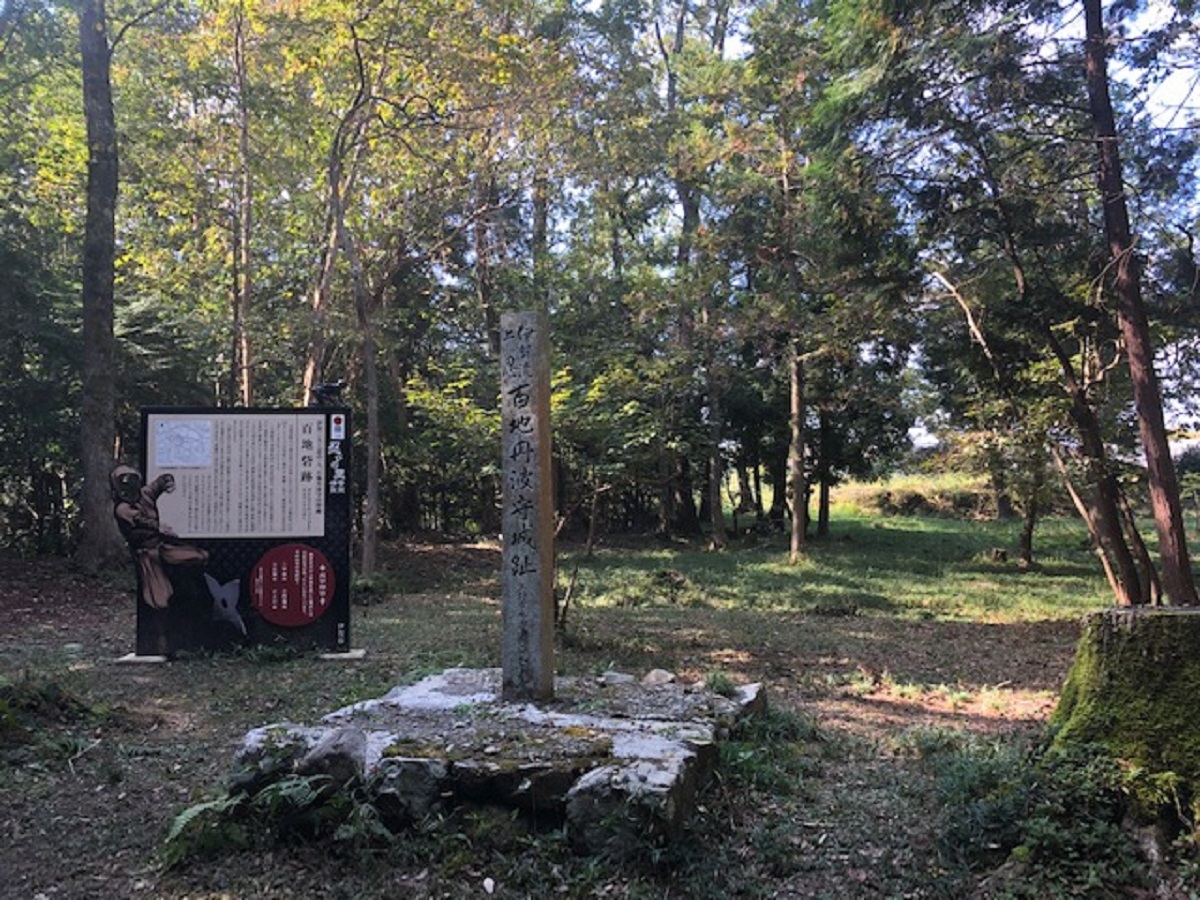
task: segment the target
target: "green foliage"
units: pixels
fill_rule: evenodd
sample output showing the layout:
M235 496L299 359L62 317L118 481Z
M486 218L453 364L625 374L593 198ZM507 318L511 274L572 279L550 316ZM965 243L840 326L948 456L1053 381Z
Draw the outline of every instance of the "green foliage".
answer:
M1128 808L1125 777L1118 763L1097 745L1077 745L1065 751L1009 744L970 743L961 747L947 747L929 757L929 764L937 776L945 811L940 851L947 862L976 872L992 870L1005 863L991 878L990 896L1019 897L1074 897L1114 895L1143 886L1144 864L1121 824Z
M377 809L363 799L356 784L332 791L329 777L320 775L304 776L292 774L272 781L251 796L238 792L228 792L188 807L175 816L164 840L161 859L168 868L180 865L190 860L253 847L259 848L329 838L340 852L362 852L387 845L395 839Z
M81 730L86 727L102 723L105 717L103 711L89 706L74 692L56 680L47 680L23 674L14 681L0 676L0 767L19 767L29 771L47 772L70 767L72 760L92 749L98 743Z
M720 744L719 776L726 780L731 788L762 791L780 797L802 793L806 779L815 776L821 770L822 734L812 721L800 714L782 710L769 709L765 712L745 718L727 739Z
M179 865L192 858L216 855L235 849L242 849L249 845L250 836L243 824L235 820L231 814L242 801L242 797L234 795L225 795L192 805L175 816L166 836L162 853L163 863L169 868Z
M705 677L705 686L711 691L721 696L731 698L736 695L738 687L737 683L726 673L719 671L711 671Z

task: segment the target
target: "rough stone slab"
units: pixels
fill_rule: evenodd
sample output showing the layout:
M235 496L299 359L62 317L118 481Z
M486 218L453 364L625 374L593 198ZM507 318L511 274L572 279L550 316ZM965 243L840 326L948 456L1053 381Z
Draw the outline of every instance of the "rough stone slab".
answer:
M295 762L295 773L302 776L317 775L328 776L335 787L341 787L365 775L368 744L367 736L360 728L346 727L326 731L311 749Z
M367 652L365 648L355 648L350 650L330 652L318 654L318 658L325 661L347 662L358 661L365 659Z
M379 762L375 777L368 785L368 792L385 820L402 825L415 823L440 806L445 795L450 768L445 761L437 759L390 757Z
M134 653L130 653L117 658L115 662L122 665L133 664L164 664L169 661L169 657L161 655L141 655Z
M766 700L761 685L745 685L726 698L698 684L643 683L638 679L558 679L552 703L503 701L501 669L451 669L325 715L317 726L281 723L248 732L235 760L234 789L251 793L286 775L325 774L337 785L360 778L385 820L402 826L449 802L496 804L564 819L573 844L584 851L620 854L677 832L692 812L697 793L713 773L720 743L741 718L762 710Z
M682 754L668 759L643 759L593 770L577 781L566 797L566 817L568 832L572 845L581 852L622 856L677 833L690 815L696 795L710 773L696 755Z

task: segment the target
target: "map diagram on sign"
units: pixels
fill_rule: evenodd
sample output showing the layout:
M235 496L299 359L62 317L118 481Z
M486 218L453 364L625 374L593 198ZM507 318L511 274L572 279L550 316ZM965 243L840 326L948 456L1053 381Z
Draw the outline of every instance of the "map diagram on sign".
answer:
M213 424L211 420L158 421L156 430L155 461L158 468L197 468L211 466L212 459Z

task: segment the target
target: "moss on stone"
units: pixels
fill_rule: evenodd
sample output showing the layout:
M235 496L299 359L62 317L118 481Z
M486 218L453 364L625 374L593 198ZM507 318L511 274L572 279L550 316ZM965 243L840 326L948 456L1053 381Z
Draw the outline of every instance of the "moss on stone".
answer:
M1086 621L1075 658L1050 724L1056 727L1055 746L1071 743L1096 743L1103 746L1130 770L1129 788L1145 812L1153 813L1165 806L1166 793L1176 794L1170 800L1192 805L1200 789L1200 610L1124 608L1091 615Z

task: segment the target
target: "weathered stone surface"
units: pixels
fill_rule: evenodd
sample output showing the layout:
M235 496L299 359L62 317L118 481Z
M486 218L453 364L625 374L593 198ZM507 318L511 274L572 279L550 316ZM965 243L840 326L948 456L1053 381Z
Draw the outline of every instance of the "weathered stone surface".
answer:
M551 393L548 320L545 312L503 312L500 323L502 451L502 568L501 573L502 613L501 657L504 697L512 701L550 700L554 690L554 505L550 415Z
M309 751L295 763L295 774L303 776L320 775L329 776L332 787L339 788L364 775L366 770L367 738L362 729L351 727L333 729L325 733Z
M326 714L318 727L282 723L249 732L236 759L235 788L252 793L289 774L328 774L338 786L361 777L385 821L398 825L414 822L445 803L464 802L495 804L565 819L572 842L582 850L621 854L674 834L693 809L695 797L715 768L719 743L742 716L762 709L765 699L760 685L743 686L727 698L700 686L668 682L645 684L633 677L605 684L592 679L558 679L553 703L508 703L501 698L501 670L451 669L378 697Z
M564 760L521 763L511 761L467 760L456 762L452 765L454 791L458 796L474 802L495 803L532 812L543 812L562 816L565 795L585 769L580 761L569 758Z
M230 787L232 791L253 794L272 782L293 773L297 761L309 752L327 733L327 729L287 723L279 723L254 729L246 735L234 759L233 772L230 778Z
M579 852L624 856L677 834L691 812L696 794L707 777L696 755L687 752L667 758L633 760L621 765L606 766L589 772L572 787L566 798L566 817L569 840Z
M609 686L631 684L635 683L637 680L634 675L610 670L603 673L599 678L599 682L604 685Z
M449 766L443 759L387 757L378 762L373 780L368 784L368 794L386 821L406 825L419 821L440 806L448 793Z
M663 669L653 669L643 677L641 683L647 686L651 686L674 683L677 679L675 674Z

